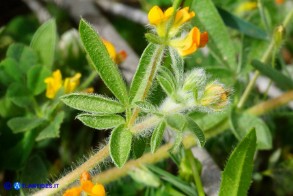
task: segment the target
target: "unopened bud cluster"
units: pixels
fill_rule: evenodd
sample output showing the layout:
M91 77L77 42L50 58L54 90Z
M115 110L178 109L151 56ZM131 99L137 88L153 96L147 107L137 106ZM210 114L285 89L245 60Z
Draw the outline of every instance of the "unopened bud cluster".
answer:
M190 73L186 75L182 88L178 92L178 96L180 96L183 104L187 103L190 107L194 108L195 107L201 110L206 111L220 111L224 109L229 103L229 98L230 90L228 89L222 84L217 81L208 82L208 77L203 69L193 69Z

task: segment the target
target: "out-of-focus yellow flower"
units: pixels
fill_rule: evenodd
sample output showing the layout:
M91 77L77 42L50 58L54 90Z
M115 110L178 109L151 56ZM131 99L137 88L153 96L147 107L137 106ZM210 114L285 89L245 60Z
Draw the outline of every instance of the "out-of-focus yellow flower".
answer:
M238 14L245 12L253 10L257 8L257 2L245 2L241 3L238 7L237 6L236 13L240 13Z
M46 97L51 98L49 99L53 99L54 98L56 94L62 86L62 76L60 70L55 70L57 71L54 71L51 77L47 77L44 81L47 85L46 92Z
M148 12L148 17L150 24L155 26L157 32L160 37L165 37L167 33L168 27L170 25L169 22L171 22L171 16L172 16L174 12L174 8L172 7L168 8L164 13L159 6L155 6ZM176 12L175 17L173 23L170 28L170 34L174 36L178 31L181 26L195 16L195 12L189 12L189 7L184 7L186 8L181 9Z
M66 77L63 84L63 82L61 73L59 69L55 71L54 71L52 75L52 76L46 78L44 81L47 85L46 92L46 97L50 99L54 99L57 93L63 85L64 91L66 93L70 93L74 91L79 84L81 76L81 74L79 73L75 74L75 76L67 78Z
M190 54L196 51L198 49L196 48L204 47L206 44L208 40L208 35L206 32L202 33L201 34L199 30L197 27L193 27L186 37L182 38L175 39L171 40L169 44L173 47L177 49L179 54L182 56L185 56Z
M76 73L73 77L67 78L65 79L64 84L64 90L66 94L69 93L73 92L79 84L80 82L81 75L80 73Z
M92 183L90 174L88 172L84 172L81 174L80 181L80 186L69 189L62 195L65 196L79 196L81 193L83 191L89 195L92 196L105 196L106 194L104 186L101 184L94 184ZM76 193L78 193L77 195L73 195Z
M87 89L83 90L83 92L88 93L93 93L94 92L94 88L92 87L88 87L90 88L85 88Z
M111 58L116 64L120 64L121 63L126 59L127 55L127 54L124 50L117 52L115 46L110 42L104 39L103 38L103 42L106 47L107 50Z
M82 188L80 187L74 187L72 188L71 188L67 190L66 191L63 195L64 196L80 196L81 192L82 192Z

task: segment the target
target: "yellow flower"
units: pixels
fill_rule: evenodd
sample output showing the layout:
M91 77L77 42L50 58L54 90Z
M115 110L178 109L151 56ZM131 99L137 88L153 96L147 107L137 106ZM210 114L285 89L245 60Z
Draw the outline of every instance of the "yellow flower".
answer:
M242 3L238 6L236 11L237 13L241 13L253 10L257 8L257 2L244 2Z
M120 64L121 63L126 59L127 55L127 54L124 50L117 52L116 49L112 43L104 39L103 38L103 42L106 47L107 50L111 58L116 64Z
M80 181L80 186L69 189L62 195L65 196L79 196L83 190L87 195L92 196L106 196L106 194L104 186L101 184L95 184L95 185L92 183L90 174L88 172L84 172L81 174Z
M174 39L169 42L169 45L177 49L179 54L182 56L185 56L190 54L196 51L198 47L199 48L204 47L208 41L208 36L207 32L201 33L197 27L193 27L189 33L188 34L188 35L183 38Z
M47 77L44 82L47 84L46 93L46 97L51 98L49 99L53 99L58 91L62 86L62 76L60 70L56 70L55 73L54 71L51 77Z
M170 25L169 22L171 22L171 16L173 15L174 9L173 7L168 8L164 13L159 6L155 6L148 12L148 17L150 24L155 26L158 34L161 37L165 37L167 33L168 26ZM176 12L175 17L173 23L170 28L170 34L173 36L177 33L179 28L185 23L195 16L195 12L189 12L189 7L184 7L186 8L181 9Z
M63 87L64 85L64 90L66 94L69 93L73 92L79 84L80 82L81 75L80 73L76 73L73 77L67 78L65 79L64 83Z
M80 196L80 195L82 191L81 187L73 187L73 188L66 190L66 192L62 195L65 196Z
M66 93L70 93L74 91L79 84L81 76L81 74L79 73L75 74L73 77L65 78L65 80L63 84L62 77L60 70L59 69L55 71L54 71L52 75L52 76L46 78L44 81L47 85L46 92L46 97L50 99L54 99L57 93L63 85L64 91Z

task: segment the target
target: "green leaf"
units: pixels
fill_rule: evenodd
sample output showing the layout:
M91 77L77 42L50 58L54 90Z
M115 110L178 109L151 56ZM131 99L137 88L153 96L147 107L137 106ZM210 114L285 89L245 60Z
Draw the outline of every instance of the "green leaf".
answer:
M162 60L164 49L163 47L159 45L155 45L150 43L144 51L142 55L137 69L131 84L130 91L130 102L133 103L144 100L147 96L146 92L149 90L151 82L152 82L155 77L156 74L159 66L160 66Z
M177 82L174 84L178 84L176 85L181 86L182 82L183 82L184 74L184 63L183 59L179 54L176 49L175 49L172 47L168 47L168 51L170 55L171 59L171 66L172 68Z
M30 155L35 143L34 140L36 136L36 131L28 131L24 133L22 138L17 143L12 146L7 146L6 150L4 151L0 150L1 156L6 155L6 157L2 160L1 161L0 166L10 170L18 170L18 169L23 167L25 163L26 163L29 156Z
M157 108L153 105L150 103L146 101L139 101L134 103L136 104L135 105L143 111L143 112L148 113L157 113L159 112Z
M124 127L126 125L122 124L113 130L111 135L110 138L110 154L113 161L117 167L122 167L125 163L127 160L131 149L132 139L132 134L129 129L128 129Z
M46 77L50 76L50 72L47 67L38 65L33 67L27 72L27 86L30 91L33 92L34 95L37 95L41 93L46 89L46 85L44 81Z
M8 85L9 84L14 81L19 82L23 82L24 80L24 76L21 71L20 71L18 62L16 60L9 57L2 61L0 65L0 69L4 71L3 72L1 75L1 79L0 80L4 83Z
M21 58L21 54L22 54L25 47L27 47L23 44L19 43L13 43L15 44L11 44L7 50L6 55L7 57L12 58L17 61L19 62Z
M258 27L253 24L242 19L223 9L219 7L217 7L217 9L223 20L225 24L226 25L230 27L239 31L245 35L255 38L265 40L269 39L267 33Z
M172 83L170 83L168 79L158 75L157 78L157 80L162 88L166 93L167 95L171 96L175 91L175 86L172 85Z
M178 151L182 144L183 136L183 132L176 132L175 140L173 145L170 151L173 153L178 153Z
M166 117L166 121L168 125L169 126L175 130L182 132L184 129L186 125L186 119L184 115L180 114L171 114L173 115L169 115Z
M201 147L203 147L205 143L205 138L204 134L202 130L190 117L186 116L187 125L187 129L196 136L199 142L198 142Z
M18 133L32 130L42 124L44 121L43 119L36 117L17 117L10 119L7 123L9 128L11 129L13 133Z
M179 177L175 176L168 172L160 168L153 165L148 165L147 168L148 168L155 173L163 177L161 177L161 178L166 181L170 183L175 187L176 187L187 195L192 196L197 196L196 191L195 193L194 187L190 186L188 183L180 179Z
M196 18L200 26L204 28L202 30L207 31L209 35L209 39L208 46L211 51L221 63L233 69L235 72L237 68L235 47L231 39L230 39L228 30L225 25L214 4L212 0L207 0L203 1L193 1L191 8L197 14Z
M147 140L143 137L139 136L135 137L134 136L132 143L133 141L133 146L132 151L135 158L137 159L141 157L145 151L146 144Z
M51 67L53 64L54 60L55 50L57 38L56 24L54 19L51 19L46 22L40 26L34 35L31 42L30 46L38 53L40 58L43 65Z
M153 154L160 145L163 139L163 135L166 127L166 125L165 121L163 121L159 123L154 130L152 134L151 141L151 151Z
M160 67L158 75L161 77L165 78L168 82L169 83L171 84L174 89L176 89L176 85L180 83L175 79L174 75L171 70L166 67L162 66L163 67Z
M123 105L116 101L104 97L100 95L87 94L83 93L74 93L66 95L65 95L61 97L61 100L67 105L75 109L87 112L93 113L108 114L119 113L124 112L125 109Z
M258 70L263 74L268 77L272 80L281 88L288 90L293 88L293 81L289 78L281 73L281 72L276 70L269 65L264 64L261 62L257 60L253 60L251 64L252 64L252 66Z
M55 117L51 123L40 132L36 139L36 141L38 141L46 139L55 138L59 137L60 128L61 124L63 121L65 114L63 111L60 111Z
M195 121L198 126L201 127L202 130L206 130L211 129L222 121L228 118L229 113L228 110L226 110L222 112L211 113L199 112L197 111L190 114L189 115L190 118Z
M14 83L10 85L7 91L7 95L10 100L15 104L21 107L29 107L32 102L33 102L33 98L31 93L26 87L19 83Z
M18 62L18 72L21 73L26 73L28 69L37 64L39 60L37 53L31 48L19 43L15 43L10 46L7 51L7 58L11 58Z
M38 183L42 183L46 181L48 176L48 170L46 165L43 159L38 155L33 155L28 161L21 175L21 181L27 183L27 184L32 183L30 184Z
M129 104L128 103L128 94L126 86L124 81L119 71L117 66L110 57L108 52L100 37L96 32L83 18L80 22L79 29L80 35L85 49L89 57L95 68L106 85L116 97L119 100L125 105Z
M233 151L229 158L229 159L222 175L222 180L221 182L219 196L243 196L247 195L248 190L251 183L252 172L253 168L253 160L254 154L256 150L256 133L254 129L249 132L237 146Z
M257 148L260 149L271 149L272 147L272 137L269 129L265 123L259 118L250 114L246 113L237 113L234 111L232 111L230 121L230 126L231 124L233 134L235 135L238 140L242 140L247 133L247 132L253 128L255 128L256 132L257 142Z
M77 120L78 119L84 124L92 128L100 130L103 129L108 129L116 127L120 125L121 124L125 123L125 119L122 117L118 115L102 115L85 114L81 114L77 116Z
M30 46L38 53L40 58L43 65L50 67L53 65L55 52L56 43L57 37L56 24L54 19L50 19L45 23L40 26L34 35L31 42Z

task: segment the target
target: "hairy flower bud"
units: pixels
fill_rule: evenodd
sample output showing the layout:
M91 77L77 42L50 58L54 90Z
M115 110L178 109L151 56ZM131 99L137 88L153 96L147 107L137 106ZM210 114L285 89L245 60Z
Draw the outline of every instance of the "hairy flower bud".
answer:
M183 90L186 91L193 91L195 89L199 90L199 89L203 88L206 83L206 75L204 69L195 69L190 72L190 73L186 78L183 85Z
M224 108L229 102L229 90L225 89L223 85L218 83L212 83L208 85L207 85L205 89L204 93L200 100L200 105L205 106L216 111L218 111Z

